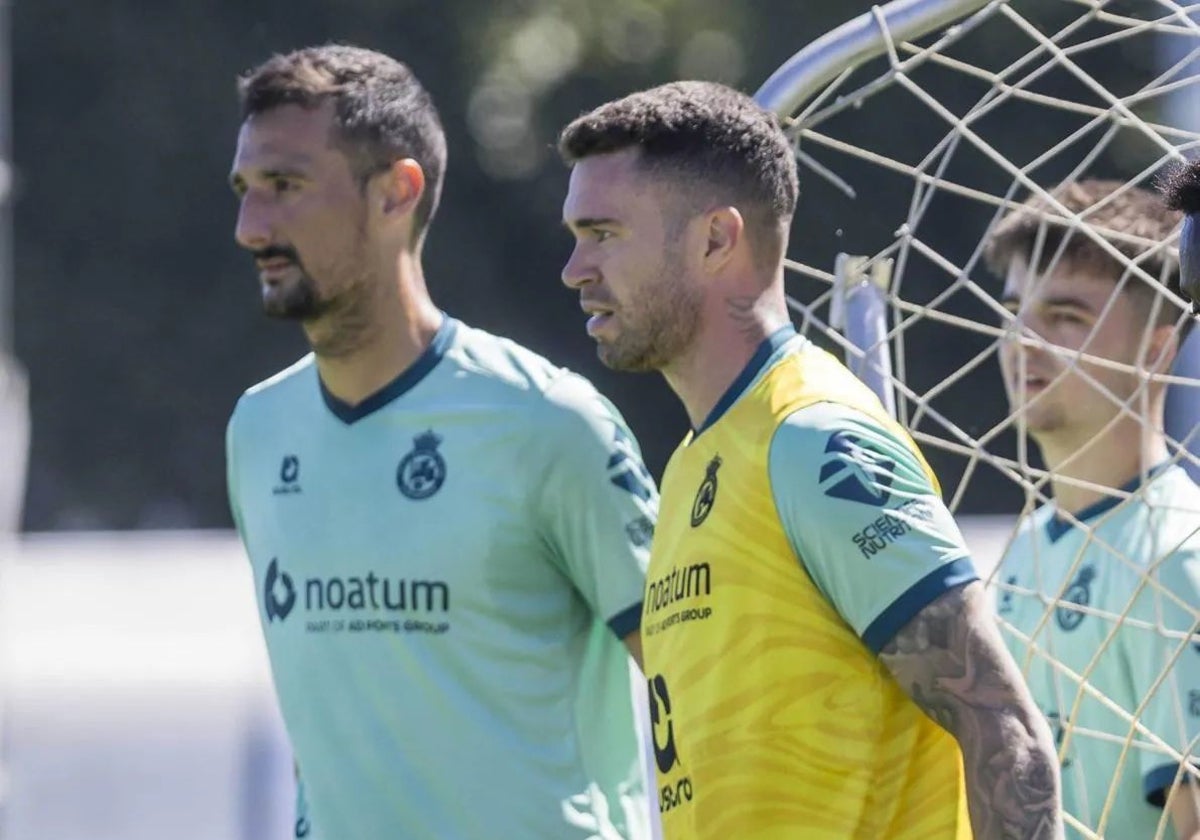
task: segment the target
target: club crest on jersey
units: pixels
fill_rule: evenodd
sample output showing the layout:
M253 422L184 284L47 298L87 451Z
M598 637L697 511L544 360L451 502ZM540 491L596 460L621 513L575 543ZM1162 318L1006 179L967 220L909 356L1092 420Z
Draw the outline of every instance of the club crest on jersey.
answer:
M1080 570L1076 578L1067 589L1063 597L1063 602L1081 607L1089 606L1091 598L1090 585L1096 577L1095 569L1089 565ZM1065 631L1071 631L1077 628L1085 617L1085 613L1081 610L1060 606L1055 609L1056 622Z
M698 527L708 516L714 504L718 488L717 472L722 463L720 455L715 455L706 468L706 474L698 489L694 502L691 515L691 527Z
M401 459L397 471L397 484L401 492L408 498L414 500L424 500L434 495L443 486L447 472L446 462L437 449L443 438L430 430L414 438L414 448Z

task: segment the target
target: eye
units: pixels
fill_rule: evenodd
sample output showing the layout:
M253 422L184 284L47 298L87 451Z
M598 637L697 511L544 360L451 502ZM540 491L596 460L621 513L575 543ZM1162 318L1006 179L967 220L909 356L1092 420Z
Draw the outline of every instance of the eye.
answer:
M1055 310L1050 312L1048 317L1051 323L1059 325L1083 325L1086 321L1077 313L1070 310Z
M285 177L275 177L269 181L272 192L278 195L294 191L299 187L298 183L293 179Z
M593 229L593 238L597 243L601 243L612 237L614 235L611 231L600 229Z

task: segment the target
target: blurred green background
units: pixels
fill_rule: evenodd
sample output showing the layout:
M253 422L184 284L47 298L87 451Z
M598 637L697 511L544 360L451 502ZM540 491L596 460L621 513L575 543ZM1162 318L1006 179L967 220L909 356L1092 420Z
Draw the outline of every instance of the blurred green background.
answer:
M231 240L236 206L225 182L238 124L233 79L270 53L339 40L379 49L408 62L436 98L448 132L450 159L444 200L426 248L426 273L440 306L474 325L501 332L590 377L626 414L657 477L687 424L676 400L658 376L613 375L597 363L574 297L557 280L570 244L558 221L567 178L552 149L557 131L567 120L609 98L680 77L717 79L753 92L779 64L809 40L870 7L868 2L833 0L729 2L725 0L450 0L435 2L328 0L183 2L24 0L13 8L16 352L30 373L33 437L24 525L28 530L229 527L223 472L223 426L240 392L306 352L299 329L261 316L252 264ZM831 270L838 249L870 253L887 241L911 196L903 191L862 192L852 201L802 170L802 199L791 251ZM898 157L946 131L900 99L846 116L851 131L888 139ZM910 346L910 370L933 383L984 346L943 337ZM955 397L982 429L1004 416L1000 386L989 363ZM960 509L970 512L1012 511L1021 504L1018 491L995 476L977 475ZM949 213L931 221L935 239L972 248L988 218ZM1100 75L1149 73L1154 56L1131 53L1127 63L1095 68ZM969 84L928 81L950 103L979 97ZM1116 155L1098 161L1100 174L1127 174L1139 163ZM970 50L1004 54L1004 31L970 43ZM933 452L934 468L951 476L962 465ZM1017 147L1028 137L1029 126L1014 126ZM989 317L968 300L964 313Z

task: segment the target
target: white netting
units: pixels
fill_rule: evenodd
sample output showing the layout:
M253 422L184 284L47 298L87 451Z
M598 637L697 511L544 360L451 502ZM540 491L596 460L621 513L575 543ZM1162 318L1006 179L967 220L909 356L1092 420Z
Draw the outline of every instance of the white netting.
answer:
M1089 215L1068 212L1046 189L1065 180L1099 177L1125 182L1111 200L1136 186L1150 187L1156 175L1200 145L1200 27L1191 16L1199 9L1162 0L1017 0L993 3L955 28L909 43L889 41L884 58L845 72L792 115L788 125L801 161L802 198L793 238L788 286L803 330L854 358L864 356L837 329L841 303L833 269L839 251L867 255L866 269L890 262L886 325L878 346L866 350L868 359L882 347L889 351L897 413L931 458L953 510L1028 512L1050 500L1050 477L1024 434L1025 414L1010 411L996 359L1001 342L1014 340L1067 360L1071 371L1122 406L1116 417L1142 415L1146 389L1119 401L1097 371L1131 369L1089 352L1057 350L1019 327L1000 302L1003 281L984 268L983 247L995 225L1031 193L1046 202L1044 217L1087 238L1127 267L1123 284L1158 283L1143 268L1144 258L1131 261L1115 247L1123 242L1173 252L1176 243L1139 240L1089 222ZM1171 666L1182 657L1197 656L1189 641L1199 605L1146 571L1146 558L1123 557L1124 548L1097 531L1103 518L1074 523L1091 541L1059 574L1088 590L1083 567L1107 551L1107 563L1136 571L1134 592L1101 605L1065 584L1051 595L1004 580L989 580L998 593L1043 598L1042 618L1028 634L1001 620L1030 646L1025 666L1052 670L1062 716L1056 722L1066 774L1096 772L1070 763L1071 746L1087 740L1119 745L1119 765L1103 795L1066 814L1067 823L1083 837L1115 837L1121 774L1150 750L1167 763L1196 750L1177 733L1198 730L1189 720L1200 717L1200 686L1175 686ZM1171 732L1151 731L1146 697L1126 703L1108 693L1098 676L1117 634L1134 628L1170 642L1148 693L1176 694ZM1074 666L1050 649L1048 628L1069 613L1097 617L1107 629L1093 656ZM1170 426L1174 456L1195 469L1197 416ZM1164 611L1189 615L1189 627L1138 611L1149 592ZM1181 539L1165 531L1150 563L1171 557ZM1071 723L1087 703L1103 727ZM1193 381L1176 373L1167 376L1173 390L1192 387ZM1172 837L1165 815L1158 827L1161 836Z

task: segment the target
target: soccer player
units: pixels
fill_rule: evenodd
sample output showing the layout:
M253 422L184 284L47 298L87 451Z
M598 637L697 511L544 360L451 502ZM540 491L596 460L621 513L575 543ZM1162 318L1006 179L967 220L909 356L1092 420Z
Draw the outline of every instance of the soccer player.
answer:
M687 410L692 427L670 460L662 484L661 514L651 554L642 626L664 838L714 838L1049 838L1059 832L1057 774L1050 733L1005 649L963 540L916 445L844 365L793 331L785 303L782 261L798 192L793 151L774 117L737 91L712 83L679 82L634 94L584 115L563 129L558 146L572 169L563 214L576 243L562 280L578 293L601 360L615 370L661 371Z
M377 52L327 45L273 57L239 80L242 120L230 179L239 204L235 238L256 260L266 313L300 323L313 353L244 393L231 417L227 439L230 504L251 562L277 693L302 780L295 836L336 840L388 838L641 838L649 818L630 693L629 654L640 660L638 624L657 493L624 421L589 383L509 341L467 326L438 310L428 293L420 255L442 186L447 144L432 100L405 65Z
M1118 182L1088 179L1059 186L1053 194L1065 210L1084 219L1110 247L1068 226L1046 201L1033 198L1000 222L987 242L988 263L1004 280L1003 303L1013 316L999 358L1017 429L1034 440L1048 471L1053 499L1024 518L997 571L999 616L1009 629L1005 636L1058 740L1065 811L1102 837L1156 838L1165 803L1178 838L1198 837L1197 801L1179 761L1200 729L1200 647L1189 644L1200 604L1200 492L1180 466L1172 463L1163 428L1165 383L1150 375L1168 371L1189 320L1161 291L1178 290L1179 266L1165 244L1180 220L1153 193ZM1135 718L1150 734L1134 729Z

